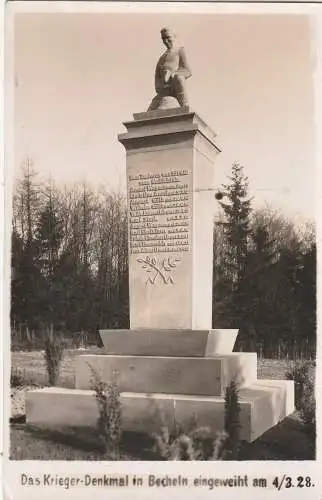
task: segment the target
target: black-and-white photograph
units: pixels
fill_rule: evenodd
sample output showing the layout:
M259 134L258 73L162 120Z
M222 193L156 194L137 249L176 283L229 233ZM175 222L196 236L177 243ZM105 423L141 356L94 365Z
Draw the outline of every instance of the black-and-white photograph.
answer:
M16 12L13 16L13 152L9 229L11 233L10 322L10 461L315 461L316 277L314 50L312 17L304 14L229 13L176 11L147 12L132 8L118 12L116 6L113 11L42 11ZM21 484L37 480L24 474Z

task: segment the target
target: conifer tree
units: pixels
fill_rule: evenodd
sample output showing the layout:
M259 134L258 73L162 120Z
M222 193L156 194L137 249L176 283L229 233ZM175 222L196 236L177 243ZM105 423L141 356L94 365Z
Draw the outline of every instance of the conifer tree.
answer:
M241 292L242 284L245 278L247 263L249 241L251 232L251 200L248 193L248 178L244 175L243 167L236 163L232 167L232 172L229 178L230 182L222 186L222 201L219 202L223 210L223 218L217 224L222 228L224 241L223 260L223 266L220 275L220 279L215 283L219 293L223 298L223 300L218 300L218 294L214 295L215 299L214 306L214 317L218 322L218 316L222 318L220 322L222 327L234 327L242 329L245 309L245 298ZM220 309L216 311L216 301Z
M35 233L37 252L37 263L42 279L42 284L40 310L43 317L43 323L52 330L56 325L60 314L60 298L58 278L57 274L60 263L60 249L63 236L63 229L61 220L56 206L53 186L50 184L47 189L47 199L43 208L40 212L37 227Z
M224 201L219 201L224 212L225 220L219 224L223 225L226 242L226 250L225 255L228 278L231 283L232 290L237 289L244 275L247 261L248 243L251 231L250 227L251 201L248 194L248 178L244 175L242 166L235 162L232 167L232 173L229 178L231 183L223 185L223 190L222 192Z
M39 284L41 279L37 265L37 255L35 241L35 232L37 224L38 212L40 202L40 198L36 181L37 172L35 170L31 160L28 157L22 166L23 178L17 183L13 216L14 218L14 231L12 234L12 261L15 267L12 302L12 321L18 319L20 323L24 325L29 332L34 331L37 327L39 320L39 307L38 300Z

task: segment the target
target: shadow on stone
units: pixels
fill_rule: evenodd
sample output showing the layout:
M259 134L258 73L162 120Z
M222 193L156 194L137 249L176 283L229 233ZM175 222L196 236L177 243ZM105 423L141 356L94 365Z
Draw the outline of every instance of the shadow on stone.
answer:
M59 429L48 429L36 426L26 425L12 425L21 430L32 437L52 444L63 445L87 452L96 452L102 456L102 460L104 460L104 447L98 435L96 430L88 427L80 428L66 427ZM152 450L154 441L151 437L145 434L128 432L124 432L121 444L121 451L125 456L130 455L130 460L142 460L151 461L160 460L156 453ZM18 424L22 422L14 422Z
M78 428L68 427L52 429L29 425L24 426L24 431L35 438L55 443L69 446L86 451L92 451L94 450L103 453L104 449L97 434L96 430L88 427L76 427Z

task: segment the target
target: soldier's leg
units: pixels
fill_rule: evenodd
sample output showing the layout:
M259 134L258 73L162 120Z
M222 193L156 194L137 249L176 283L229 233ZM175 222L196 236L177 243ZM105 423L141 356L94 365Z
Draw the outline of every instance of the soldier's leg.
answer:
M188 106L188 99L186 89L186 81L185 77L179 74L176 74L172 79L172 86L176 97L181 107L182 106Z

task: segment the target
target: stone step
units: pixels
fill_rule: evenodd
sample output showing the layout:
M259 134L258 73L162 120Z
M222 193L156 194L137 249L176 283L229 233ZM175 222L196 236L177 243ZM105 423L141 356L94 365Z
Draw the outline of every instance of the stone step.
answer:
M193 395L219 396L224 395L226 388L233 379L238 387L245 387L255 382L257 378L257 358L256 353L232 353L228 355L207 358L187 357L116 356L112 355L81 355L76 360L76 389L92 389L93 376L90 365L104 382L111 382L116 373L117 381L120 391L129 392L182 394Z
M182 329L146 329L137 330L132 329L122 330L109 330L100 330L100 335L102 339L106 353L119 355L160 356L191 357L207 357L219 354L228 354L232 352L239 329L188 330Z
M161 425L166 425L171 428L175 421L183 426L188 424L192 418L196 419L198 425L209 427L213 436L224 428L224 397L210 397L164 394L129 393L123 392L120 396L122 412L122 430L149 433L160 432ZM98 408L94 391L51 387L26 392L26 416L28 424L43 426L52 428L64 426L96 426L98 417ZM250 442L255 440L262 434L294 411L294 386L293 381L279 380L260 380L247 388L239 390L240 409L241 439Z

